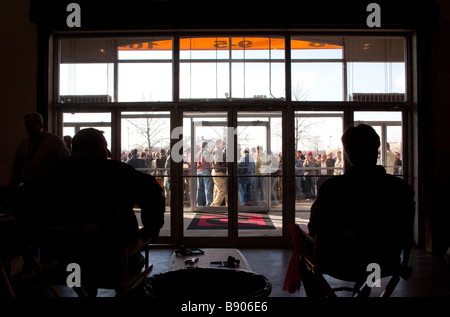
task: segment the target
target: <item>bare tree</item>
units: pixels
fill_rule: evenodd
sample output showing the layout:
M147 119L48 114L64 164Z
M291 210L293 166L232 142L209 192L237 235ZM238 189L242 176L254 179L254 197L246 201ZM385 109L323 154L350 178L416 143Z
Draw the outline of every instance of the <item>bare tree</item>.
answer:
M292 88L292 95L294 100L297 101L306 101L310 91L309 89L305 90L304 88L304 84L299 82L297 82L297 84L293 87Z
M297 147L297 149L301 149L299 147L311 146L311 144L317 145L317 136L312 133L312 128L319 123L307 117L297 117L296 115L295 122L295 144Z
M311 128L319 123L311 120L307 117L299 116L295 116L295 145L299 150L299 147L311 146L311 144L316 145L318 141L316 136L311 133ZM304 89L304 83L297 82L297 83L292 89L292 93L294 101L306 101L310 91L309 89Z
M158 118L151 117L151 113L147 118L130 119L126 120L134 127L136 132L144 139L144 143L139 145L145 148L148 148L149 152L151 152L153 147L155 147L156 143L161 142L160 134L165 133L164 130L168 128L166 119Z

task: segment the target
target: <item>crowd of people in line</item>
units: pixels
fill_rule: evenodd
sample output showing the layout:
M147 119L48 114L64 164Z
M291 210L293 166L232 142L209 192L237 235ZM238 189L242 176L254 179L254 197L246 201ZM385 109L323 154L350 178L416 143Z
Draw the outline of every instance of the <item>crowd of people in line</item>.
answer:
M121 156L121 161L126 163L136 168L151 168L154 172L157 169L163 169L168 167L168 154L170 154L170 151L166 151L163 147L160 151L149 152L148 148L140 152L138 149L134 149L129 152L128 153L124 151Z
M186 203L190 203L192 183L192 176L196 176L196 184L195 201L197 206L228 206L227 180L228 166L225 142L219 139L214 142L202 141L192 153L190 147L184 148L184 175L189 177L184 178L184 199ZM272 205L277 206L282 198L282 153L276 154L266 150L260 145L253 147L246 147L242 148L238 145L237 161L239 205L244 206ZM344 168L343 154L338 150L335 156L332 152L314 155L312 151L303 152L299 149L295 155L295 200L314 200L320 187L327 178L336 175L342 175ZM162 149L151 152L146 148L140 151L136 148L128 152L122 152L121 161L141 171L154 176L163 188L167 204L169 203L170 189L170 149ZM387 174L401 175L402 163L401 155L398 151L392 152L388 143L385 162ZM64 157L72 152L72 136L63 136L63 142L56 142L57 155ZM33 177L40 177L39 173L50 173L49 166L58 167L56 163L32 172ZM11 182L17 184L16 178L21 167L13 166ZM24 173L30 173L29 167L25 166ZM45 149L47 145L44 141L40 147ZM380 152L377 165L381 165ZM24 164L16 159L14 164ZM48 162L52 162L56 158L51 158ZM52 135L47 133L46 139ZM27 149L18 149L23 152Z
M282 196L282 152L277 155L270 151L265 151L263 147L259 145L255 147L238 148L237 162L238 180L238 197L240 206L255 206L271 204L271 206L278 206ZM184 170L185 176L197 176L195 197L197 206L228 206L227 176L226 148L223 140L219 139L214 143L203 141L199 144L194 152L194 159L192 159L191 149L187 147L184 152ZM296 201L305 200L314 200L320 187L326 179L332 176L343 174L344 164L342 153L339 149L334 156L333 152L314 155L312 151L307 151L306 155L299 149L295 155L295 197ZM166 198L170 195L170 179L169 175L170 163L170 150L162 149L158 152L149 153L148 149L139 152L136 148L128 153L122 152L122 161L136 168L141 169L157 177L165 191ZM399 151L391 152L388 143L386 162L386 169L389 174L400 175L402 166L401 157ZM190 177L184 179L184 202L190 206L190 190L193 186ZM377 165L381 165L380 154Z
M315 198L320 187L327 178L334 175L339 175L343 174L343 160L341 151L337 152L336 157L334 157L332 152L321 154L323 155L318 154L315 158L312 151L308 151L306 155L303 155L303 152L299 150L295 158L295 171L296 177L295 181L296 189L296 200L300 200L303 196L306 200L315 199Z

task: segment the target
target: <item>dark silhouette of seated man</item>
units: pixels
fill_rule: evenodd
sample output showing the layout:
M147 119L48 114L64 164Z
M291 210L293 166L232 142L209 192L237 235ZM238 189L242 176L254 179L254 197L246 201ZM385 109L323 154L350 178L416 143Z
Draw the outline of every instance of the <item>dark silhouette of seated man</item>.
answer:
M392 270L399 268L402 249L404 253L403 261L407 261L413 240L414 204L414 193L412 189L403 179L387 174L385 168L377 164L378 150L380 146L380 138L371 126L363 124L347 128L342 137L343 148L346 155L346 165L351 165L343 175L332 177L323 183L316 199L311 208L310 221L308 225L309 232L312 237L320 237L320 252L321 256L318 260L323 271L334 277L345 280L365 282L369 273L366 266L370 263L378 263L381 268L381 276L389 276ZM309 283L308 272L302 271L302 278L307 295Z
M165 200L160 187L153 176L136 171L132 166L122 162L108 159L109 155L107 144L102 132L96 129L89 128L81 130L73 137L72 154L65 163L53 176L41 196L44 206L42 221L47 225L59 228L56 236L50 236L50 245L63 269L69 263L79 263L81 270L81 287L91 296L96 296L98 287L110 283L114 286L120 277L119 268L118 249L129 245L144 237L156 238L164 222ZM139 271L143 265L143 256L139 252L128 264ZM141 210L140 215L143 227L139 229L137 217L132 209L136 204Z

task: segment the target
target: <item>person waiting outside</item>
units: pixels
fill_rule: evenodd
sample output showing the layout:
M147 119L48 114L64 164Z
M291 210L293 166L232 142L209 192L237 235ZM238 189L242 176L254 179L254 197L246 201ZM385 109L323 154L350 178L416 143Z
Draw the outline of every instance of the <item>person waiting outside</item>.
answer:
M202 141L201 150L197 153L195 157L195 161L197 165L197 206L210 206L212 202L213 198L213 189L214 185L211 176L211 152L206 149L208 144L206 141Z
M225 177L227 173L226 153L224 141L220 139L215 141L215 146L212 152L212 173L214 185L213 200L210 206L221 206L223 202L227 207L228 203L227 177Z
M253 206L252 195L252 176L255 172L255 164L252 156L250 156L249 150L248 146L242 150L242 155L238 162L238 174L239 192L238 190L239 195L240 205L243 206Z

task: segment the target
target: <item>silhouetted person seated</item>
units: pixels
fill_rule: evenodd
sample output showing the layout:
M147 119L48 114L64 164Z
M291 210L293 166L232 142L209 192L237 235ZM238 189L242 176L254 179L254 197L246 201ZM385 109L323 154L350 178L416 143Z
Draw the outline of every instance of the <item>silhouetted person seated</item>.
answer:
M389 275L391 269L395 269L399 267L402 249L404 249L404 261L408 259L409 253L413 240L414 202L414 193L410 186L402 179L388 174L383 166L377 165L378 148L380 147L380 138L371 126L361 124L355 127L349 127L342 136L343 147L346 155L346 164L351 165L344 175L333 177L325 181L321 187L316 200L312 206L308 228L312 237L320 237L320 254L324 256L319 260L322 270L339 279L350 280L361 278L361 283L366 281L368 263L376 263L380 265L382 277ZM306 292L315 290L306 271L302 270L302 278Z
M97 295L97 286L115 282L120 278L118 268L118 249L136 242L139 237L157 237L164 222L165 199L161 188L153 176L136 171L133 167L125 163L108 159L109 153L106 141L101 131L91 128L81 130L73 137L72 154L50 180L49 184L42 192L43 207L41 221L44 228L57 228L56 233L51 230L45 231L50 241L44 239L44 246L52 248L58 261L65 271L67 263L78 263L81 268L82 288L92 296ZM128 264L138 270L143 266L143 256L139 253ZM134 205L139 206L143 228L139 229L137 218L133 210Z

